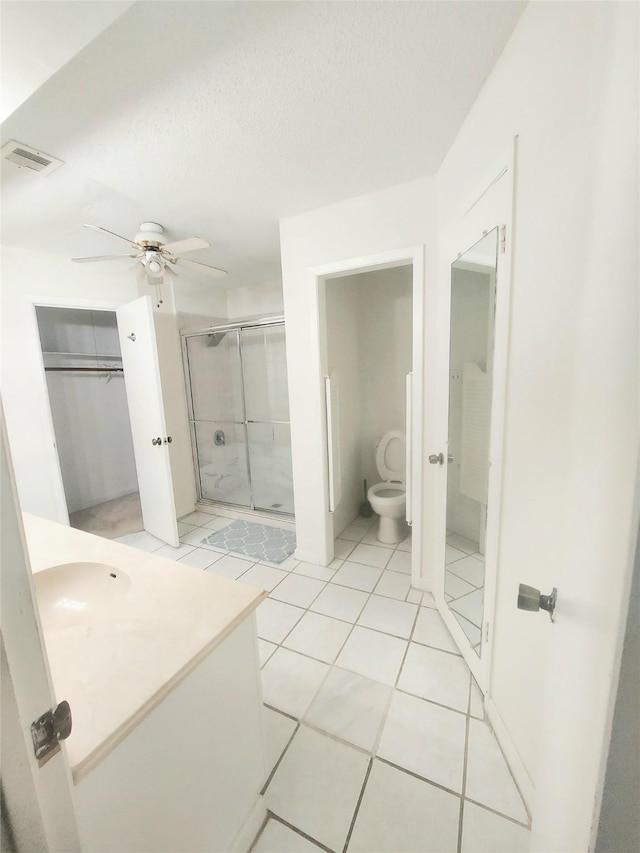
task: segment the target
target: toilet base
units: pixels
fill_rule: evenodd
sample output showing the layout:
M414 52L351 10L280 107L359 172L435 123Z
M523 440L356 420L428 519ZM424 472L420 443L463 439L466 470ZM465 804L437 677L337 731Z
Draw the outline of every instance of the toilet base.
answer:
M405 518L393 518L384 516L380 516L377 534L377 540L385 544L399 544L406 536Z

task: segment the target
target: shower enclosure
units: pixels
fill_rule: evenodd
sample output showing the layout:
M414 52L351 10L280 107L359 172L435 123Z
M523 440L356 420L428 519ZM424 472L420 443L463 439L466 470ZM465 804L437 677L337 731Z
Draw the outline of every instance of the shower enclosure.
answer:
M268 321L218 326L201 331L184 333L183 344L189 403L189 413L199 500L293 515L293 491L284 321Z

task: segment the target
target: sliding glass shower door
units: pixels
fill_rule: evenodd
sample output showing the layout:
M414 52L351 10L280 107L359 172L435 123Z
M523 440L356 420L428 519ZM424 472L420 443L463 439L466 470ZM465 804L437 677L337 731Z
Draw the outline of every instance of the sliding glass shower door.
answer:
M186 363L191 395L191 419L200 499L289 514L293 512L293 494L284 323L221 329L186 336Z

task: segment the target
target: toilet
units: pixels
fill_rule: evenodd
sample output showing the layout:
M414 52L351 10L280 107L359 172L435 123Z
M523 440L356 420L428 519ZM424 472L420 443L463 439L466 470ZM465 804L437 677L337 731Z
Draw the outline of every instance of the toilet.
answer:
M393 430L386 433L379 442L376 453L376 465L382 481L370 487L367 493L368 499L375 513L380 517L377 535L378 542L389 544L397 544L406 537L406 490L405 485L406 473L406 441L404 431Z

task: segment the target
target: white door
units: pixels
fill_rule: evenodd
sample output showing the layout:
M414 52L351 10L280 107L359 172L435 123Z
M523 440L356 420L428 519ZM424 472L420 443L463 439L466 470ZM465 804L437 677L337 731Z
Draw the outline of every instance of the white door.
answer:
M151 297L145 296L116 310L125 381L144 526L148 532L175 547L179 545L173 485L169 455L171 437L167 435Z
M49 670L38 622L21 518L4 426L4 421L0 413L2 498L1 503L2 543L1 558L2 633L1 637L2 693L2 750L3 840L6 839L6 820L17 850L68 851L81 850L72 798L72 782L64 748L40 768L34 754L30 731L31 723L56 704Z

